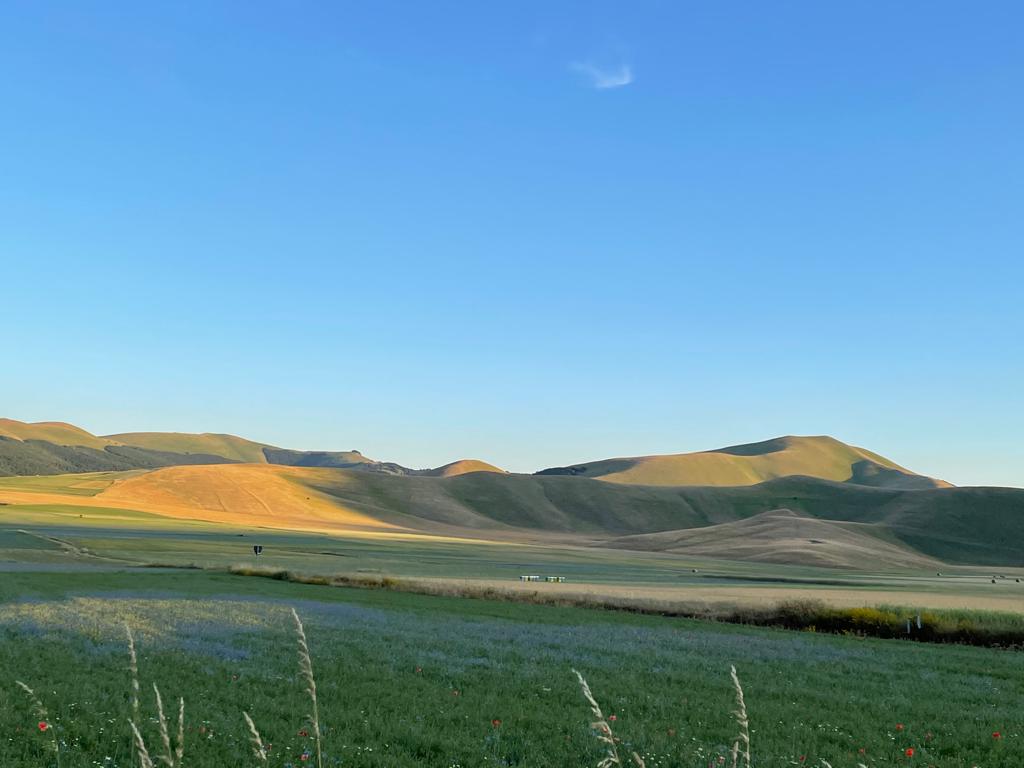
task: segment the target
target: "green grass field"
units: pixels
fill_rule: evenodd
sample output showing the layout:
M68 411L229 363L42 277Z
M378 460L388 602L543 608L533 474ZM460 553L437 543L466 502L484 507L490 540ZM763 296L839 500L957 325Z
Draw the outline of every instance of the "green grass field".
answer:
M20 678L37 690L61 744L61 767L128 766L129 678L122 622L134 626L139 648L146 736L152 748L158 748L151 684L156 683L167 701L186 700L186 763L197 768L253 765L241 712L249 710L271 748L269 764L283 767L310 764L301 757L313 745L303 718L308 709L300 682L287 607L295 606L306 622L319 687L326 764L360 766L580 766L596 764L601 752L588 727L592 720L569 669L584 672L625 746L640 753L650 766L716 766L736 735L728 665L735 664L746 689L755 765L907 766L1019 766L1024 758L1024 656L1013 652L814 635L588 610L300 585L197 571L48 573L23 571L3 573L0 602L0 766L54 766L50 734L40 732L28 698L12 684Z

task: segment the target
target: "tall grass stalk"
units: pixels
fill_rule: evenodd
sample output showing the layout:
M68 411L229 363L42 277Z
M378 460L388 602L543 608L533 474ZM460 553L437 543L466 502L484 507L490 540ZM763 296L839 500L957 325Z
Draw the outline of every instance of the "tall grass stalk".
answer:
M177 742L175 750L175 757L177 765L181 766L184 754L184 724L185 706L183 697L179 697L178 725L177 736Z
M142 735L134 721L130 720L129 722L133 736L137 756L138 755L140 764L142 768L155 768L154 764L151 758Z
M26 693L32 705L34 711L40 722L40 727L49 733L55 758L57 768L60 766L60 747L53 724L49 722L47 710L32 688L20 680L16 680L16 684Z
M740 730L733 748L733 766L737 766L737 760L739 756L743 756L743 764L746 768L750 768L751 760L749 722L745 701L744 694L735 666L730 666L730 674L736 697L736 710L733 712Z
M580 672L573 669L579 683L583 695L591 707L591 711L595 719L591 726L596 732L597 739L605 745L606 752L604 757L598 762L598 768L609 768L623 765L618 749L618 743L609 723L604 715L587 682ZM645 768L645 763L636 752L632 752L631 757L634 763L640 768Z
M264 763L267 763L267 756L263 741L261 736L248 712L243 711L243 716L248 727L250 735L250 740L253 748L253 752L256 759Z
M131 692L130 696L131 706L130 720L136 722L140 721L139 712L139 704L140 690L137 658L133 634L129 625L126 621L124 625L127 638L129 661L128 667L130 678ZM132 764L134 764L133 735L130 731L129 736L129 753L133 755Z
M159 732L163 749L163 754L158 757L170 768L174 768L175 763L167 721L164 711L162 700L159 690L154 682L153 688L156 704L158 719L158 724Z
M317 768L322 768L321 735L316 686L308 645L302 622L294 608L291 609L296 628L300 673L311 701L311 712L309 716L309 720L314 733L317 753Z

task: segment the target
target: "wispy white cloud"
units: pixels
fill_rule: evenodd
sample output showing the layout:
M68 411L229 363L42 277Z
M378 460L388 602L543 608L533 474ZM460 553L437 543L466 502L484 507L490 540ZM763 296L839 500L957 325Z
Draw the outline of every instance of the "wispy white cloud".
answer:
M573 62L569 68L587 77L591 86L596 89L612 89L626 86L633 82L633 75L631 67L626 63L613 68L605 67L597 65L592 62Z

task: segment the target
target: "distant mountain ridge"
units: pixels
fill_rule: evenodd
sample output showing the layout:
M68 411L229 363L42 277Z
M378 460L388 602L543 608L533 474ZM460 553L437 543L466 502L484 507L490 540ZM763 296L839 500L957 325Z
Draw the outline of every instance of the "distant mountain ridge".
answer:
M538 475L569 475L594 478L613 483L665 486L747 486L785 477L802 476L873 487L915 490L952 486L947 482L914 473L886 458L867 450L848 445L829 436L786 436L764 441L693 453L615 458L541 470Z
M288 466L342 468L393 475L439 474L445 476L477 471L504 472L493 465L475 460L460 460L435 469L411 469L392 462L381 462L365 457L358 451L303 451L281 448L232 435L215 433L137 432L98 436L76 426L62 422L45 422L29 423L3 418L0 422L0 476L63 474L87 472L150 469L173 466L236 463L256 463Z
M367 458L361 452L295 451L219 434L138 433L98 436L59 421L35 424L0 419L0 475L78 474L62 482L10 476L0 483L0 514L14 505L56 505L62 507L117 509L238 526L328 532L357 531L531 542L549 541L692 556L863 569L931 569L939 563L1024 566L1024 490L1008 488L958 488L914 473L881 456L827 437L787 437L693 454L612 459L527 474L510 474L477 459L460 460L437 468L416 470Z
M0 418L0 475L55 474L153 468L195 464L256 463L289 466L354 469L378 474L448 476L474 472L505 472L492 464L474 459L462 459L434 469L412 469L396 463L368 458L358 451L304 451L277 447L233 435L214 433L134 432L98 436L65 422L28 423ZM693 453L616 458L540 470L537 475L570 475L619 484L679 487L686 486L748 486L780 478L802 476L871 487L910 490L950 487L949 483L915 473L882 456L826 436L786 436L758 442Z

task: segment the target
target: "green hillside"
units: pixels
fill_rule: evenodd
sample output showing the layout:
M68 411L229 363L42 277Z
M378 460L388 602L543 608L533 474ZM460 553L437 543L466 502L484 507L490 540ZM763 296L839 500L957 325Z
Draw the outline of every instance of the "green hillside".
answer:
M195 454L219 456L229 460L249 463L254 462L261 463L267 461L262 450L269 446L232 435L208 433L197 434L168 432L138 432L109 435L104 438L119 443L156 451L178 454Z
M95 436L80 428L63 422L46 422L28 423L6 418L0 418L0 437L4 437L18 441L39 441L65 446L80 446L101 450L113 442L109 439Z
M132 446L108 445L101 449L77 445L61 445L39 440L18 440L7 437L0 437L0 476L23 475L57 475L71 473L149 469L170 466L192 464L218 464L230 461L223 457L203 454L193 454L187 455L148 450Z
M927 569L942 565L941 561L926 557L891 539L882 527L869 524L840 522L819 519L784 509L761 513L738 521L709 526L622 537L609 542L608 546L626 549L669 553L694 557L708 557L755 562L786 564L797 563L822 567L880 571L904 568Z
M945 482L918 475L875 453L846 444L827 436L804 437L788 436L766 441L695 453L617 458L543 470L540 475L569 475L595 478L615 483L673 486L693 485L738 486L751 485L782 477L803 476L876 487L920 489L948 486Z
M509 475L481 472L446 478L384 476L341 470L336 475L308 480L309 485L338 499L348 507L391 523L422 531L443 532L472 530L515 538L556 535L584 543L613 537L690 529L736 522L782 508L812 518L872 527L858 532L914 551L919 555L951 563L1024 565L1024 490L993 488L939 488L915 491L873 488L852 484L797 477L738 487L667 487L604 483L578 477Z

